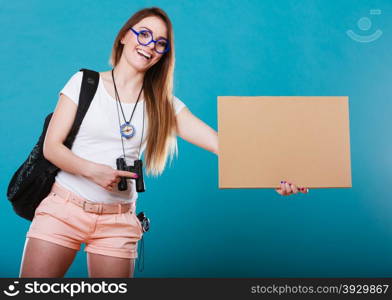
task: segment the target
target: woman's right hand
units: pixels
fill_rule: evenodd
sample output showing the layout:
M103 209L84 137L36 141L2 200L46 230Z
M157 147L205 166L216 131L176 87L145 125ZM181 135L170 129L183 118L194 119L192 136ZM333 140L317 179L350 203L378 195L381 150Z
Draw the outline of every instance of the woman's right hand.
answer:
M85 177L107 190L112 192L114 185L119 183L122 177L134 178L138 178L138 175L135 173L114 169L107 165L96 163L91 162L88 167Z

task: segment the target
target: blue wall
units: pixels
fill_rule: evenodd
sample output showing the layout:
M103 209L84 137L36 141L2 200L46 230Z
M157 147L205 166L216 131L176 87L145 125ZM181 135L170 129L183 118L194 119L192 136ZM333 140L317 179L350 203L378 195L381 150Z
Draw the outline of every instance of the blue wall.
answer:
M5 196L10 177L29 152L40 134L44 117L55 108L58 92L73 73L83 67L103 71L110 68L107 62L115 35L124 22L138 9L153 5L160 6L170 15L174 26L176 49L175 94L203 121L217 130L217 95L348 95L350 106L351 153L353 187L349 189L314 189L307 195L280 196L273 189L235 190L218 190L218 160L215 155L179 139L179 156L160 178L146 178L147 192L139 196L138 211L144 210L152 220L152 230L145 235L145 271L135 273L139 277L313 277L362 276L375 277L392 276L392 212L391 189L392 144L390 136L392 106L391 1L214 1L200 0L196 1L77 1L0 1L1 52L0 67L1 179L0 226L1 233L0 277L17 277L26 233L30 223L15 215ZM86 254L81 250L66 277L87 277ZM370 35L378 29L382 30L382 36L373 42L363 43L352 40L345 32L350 29L361 35ZM359 29L357 23L360 18L372 21L372 27L366 31ZM382 14L370 14L370 9L380 9Z

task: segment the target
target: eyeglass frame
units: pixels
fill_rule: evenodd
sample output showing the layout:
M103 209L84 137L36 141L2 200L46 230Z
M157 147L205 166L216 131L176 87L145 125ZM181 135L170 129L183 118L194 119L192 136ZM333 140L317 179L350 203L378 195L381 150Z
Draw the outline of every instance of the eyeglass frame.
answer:
M145 29L141 30L138 32L131 27L130 30L136 35L138 43L141 45L146 46L150 44L152 42L154 42L154 51L155 51L160 54L164 54L168 52L170 50L170 46L169 41L165 38L159 38L158 40L154 40L152 31L148 29ZM151 35L151 41L150 41L146 44L141 43L139 40L139 36L141 32L149 32ZM161 40L165 40L167 42L167 46L164 52L161 52L157 51L156 47L156 43Z

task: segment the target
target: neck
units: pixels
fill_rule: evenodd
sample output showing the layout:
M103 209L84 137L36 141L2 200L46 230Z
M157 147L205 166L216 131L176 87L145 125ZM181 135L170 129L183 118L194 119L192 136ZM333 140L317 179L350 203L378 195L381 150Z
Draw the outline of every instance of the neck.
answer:
M116 84L117 87L125 88L129 90L135 91L139 91L141 89L144 77L145 72L140 72L138 71L128 64L123 62L121 59L120 62L115 66L113 71L114 77Z

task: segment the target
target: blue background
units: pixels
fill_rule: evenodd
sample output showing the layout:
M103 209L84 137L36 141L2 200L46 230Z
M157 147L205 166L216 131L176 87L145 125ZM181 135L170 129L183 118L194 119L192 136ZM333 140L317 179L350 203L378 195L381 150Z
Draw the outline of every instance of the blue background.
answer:
M216 155L179 139L179 156L160 178L146 178L147 192L139 196L138 211L145 211L152 220L152 229L145 236L145 268L143 272L136 271L136 277L374 277L392 276L392 207L391 196L392 144L390 136L392 106L391 1L206 1L0 1L1 54L0 93L1 133L0 277L17 277L26 234L30 223L14 214L5 194L9 179L31 150L41 131L44 117L56 107L58 92L74 72L84 67L102 71L109 69L108 60L115 36L125 21L138 9L155 5L165 9L174 25L176 51L175 94L190 108L193 113L217 130L217 95L349 95L352 172L353 187L349 189L316 189L305 195L280 196L272 189L250 189L218 190L218 160ZM87 277L86 253L80 250L66 277ZM372 34L377 28L383 31L382 37L371 43L356 43L345 34L349 28L360 34ZM370 17L373 27L366 32L360 32L356 22L362 17ZM369 9L382 9L382 15L369 15Z

